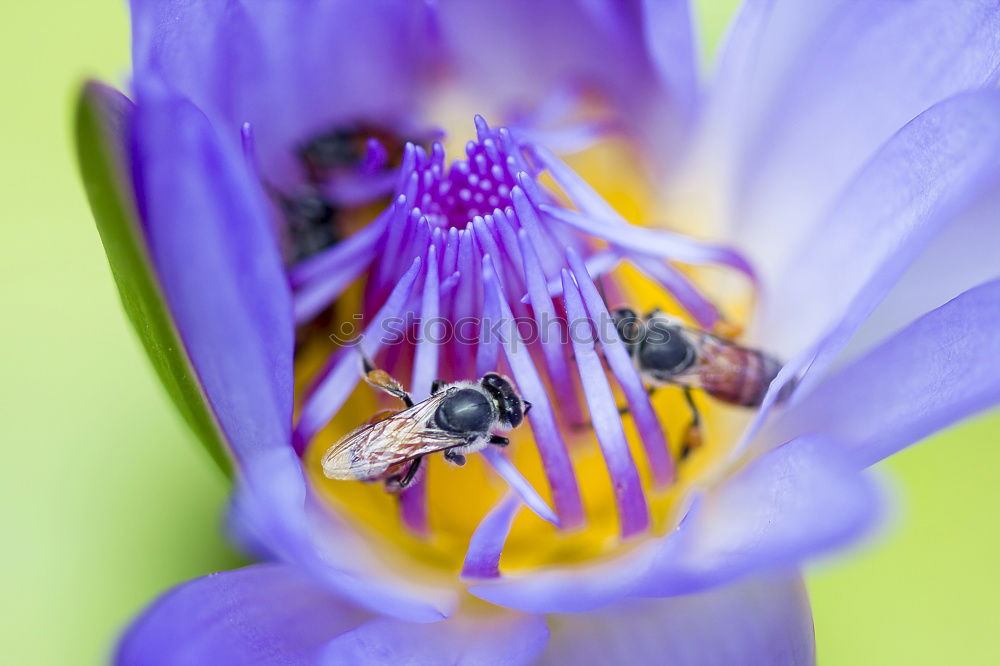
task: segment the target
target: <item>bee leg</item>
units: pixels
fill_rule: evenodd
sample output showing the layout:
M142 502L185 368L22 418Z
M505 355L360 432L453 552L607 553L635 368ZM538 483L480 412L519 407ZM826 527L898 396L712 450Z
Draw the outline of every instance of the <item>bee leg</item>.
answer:
M364 370L364 380L370 385L380 390L401 400L407 408L414 407L414 402L410 396L394 378L383 370L377 369L367 357L361 351Z
M495 435L491 435L489 440L489 444L497 446L502 448L508 446L510 442L508 438L503 436Z
M465 456L451 449L449 449L444 451L444 456L446 460L459 467L464 466L466 460Z
M694 402L691 389L688 386L683 389L684 398L687 403L692 415L691 426L700 427L700 413Z
M362 360L363 372L364 375L367 375L376 369L376 367L373 363L368 357L359 345L357 348Z
M418 456L413 461L404 475L392 477L386 480L386 485L388 490L398 492L408 487L415 477L420 467L423 456Z
M647 393L650 397L656 392L659 387L655 386L647 386ZM623 416L629 413L629 408L627 405L619 408L619 414Z
M691 412L692 418L684 434L682 445L679 455L680 460L684 460L689 456L691 452L701 446L702 442L702 435L700 414L694 402L690 388L684 387L683 392L686 401Z
M431 395L438 393L445 384L444 380L438 379L434 379L432 383L430 391Z

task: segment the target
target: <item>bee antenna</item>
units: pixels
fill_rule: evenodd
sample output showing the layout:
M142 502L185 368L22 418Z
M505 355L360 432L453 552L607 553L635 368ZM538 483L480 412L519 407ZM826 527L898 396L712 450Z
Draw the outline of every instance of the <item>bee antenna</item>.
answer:
M376 369L375 365L372 362L365 353L361 346L358 344L357 349L362 361L364 373L366 375Z

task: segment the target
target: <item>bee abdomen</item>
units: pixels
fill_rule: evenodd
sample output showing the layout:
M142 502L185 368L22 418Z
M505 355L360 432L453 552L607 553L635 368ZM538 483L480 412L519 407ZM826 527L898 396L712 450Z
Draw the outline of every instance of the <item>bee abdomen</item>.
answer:
M707 393L724 402L740 406L755 407L761 404L769 386L781 368L781 364L773 358L759 351L731 345L726 347L722 354L725 359L719 359L713 370L702 373L702 386Z

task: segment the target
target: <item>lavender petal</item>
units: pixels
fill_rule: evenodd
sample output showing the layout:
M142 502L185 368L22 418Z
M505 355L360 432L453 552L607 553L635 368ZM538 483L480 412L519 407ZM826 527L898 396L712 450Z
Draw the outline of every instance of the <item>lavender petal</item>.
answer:
M559 527L559 519L541 496L531 485L504 454L496 448L488 447L482 453L497 474L503 478L526 506L540 518Z
M562 274L564 295L572 342L580 377L594 430L610 475L619 516L621 536L625 538L641 533L649 526L649 516L641 482L629 449L613 394L605 376L604 370L595 351L590 319L586 315L578 289L569 272L564 270ZM580 323L586 324L586 334L580 330Z
M517 512L521 506L521 500L517 493L509 492L482 520L472 535L463 566L461 575L463 579L487 579L499 577L499 561L505 541Z
M158 599L127 629L118 646L113 661L119 666L190 663L259 663L262 653L271 660L289 663L302 663L314 661L327 641L365 621L368 614L344 601L291 566L280 564L260 564L237 570L213 574L180 585Z
M607 224L605 220L594 219L581 213L543 204L540 209L549 219L562 223L590 235L603 239L616 246L641 255L695 264L721 264L739 271L751 279L756 279L752 266L735 250L722 246L695 240L689 237L658 229L653 229L627 224Z
M301 452L312 438L341 407L360 380L359 358L355 349L347 347L336 354L309 395L305 398L293 435L293 443L297 451ZM386 320L400 315L421 270L421 259L417 257L399 281L384 304L367 327L359 343L361 351L369 358L373 358L386 342L384 336Z
M418 666L433 666L441 664L497 665L524 666L534 663L547 642L549 633L543 617L497 609L482 618L470 612L438 622L421 624L399 621L384 617L377 617L333 639L328 645L318 663L359 665L394 664Z
M562 615L553 628L551 640L539 663L543 666L589 663L595 653L613 664L669 664L673 666L703 666L707 664L790 666L815 666L814 632L809 600L802 580L795 573L750 579L694 595L642 601L631 601L594 612Z
M523 397L534 405L528 416L550 487L554 505L561 524L566 529L578 527L584 520L584 511L572 463L554 416L548 393L523 342L516 333L516 328L511 325L504 330L512 330L513 339L503 339L501 342L515 381ZM487 299L485 313L490 320L512 323L513 318L491 261L484 261L483 278Z
M791 407L761 433L761 441L783 441L806 432L819 431L832 436L848 460L859 466L870 465L940 429L1000 402L1000 378L992 365L983 359L1000 358L1000 338L996 332L1000 323L1000 281L993 281L970 290L953 300L925 315L888 340L819 383L802 401Z
M675 479L673 459L664 432L636 366L620 339L601 296L590 278L580 256L571 249L567 249L566 256L590 319L602 325L602 329L597 332L607 364L622 388L645 450L655 484L659 487L664 487ZM566 302L573 299L571 294Z

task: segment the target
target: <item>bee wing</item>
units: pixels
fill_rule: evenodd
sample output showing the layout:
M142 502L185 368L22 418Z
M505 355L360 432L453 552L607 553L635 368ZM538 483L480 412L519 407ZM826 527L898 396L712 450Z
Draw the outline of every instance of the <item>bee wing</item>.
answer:
M711 334L701 333L698 349L698 361L686 374L682 381L684 385L700 388L716 398L730 404L750 407L759 406L768 388L781 367L781 363L769 356L756 350L743 347L735 343Z
M462 439L431 425L433 415L444 396L443 392L406 409L386 415L380 414L348 434L329 448L322 458L323 473L329 478L343 480L377 479L391 467L413 458L464 443Z
M379 411L368 420L365 425L373 425L379 422L387 419L399 413L402 410L388 409L384 409Z
M663 374L648 370L644 371L644 379L653 386L663 386L667 385L692 388L702 388L701 381L701 373L706 367L708 360L704 352L706 346L710 346L713 336L698 329L685 325L681 319L663 312L657 308L645 315L648 322L656 321L678 331L695 352L695 361L690 367L683 371Z
M730 354L731 350L740 348L739 346L727 340L705 332L698 332L698 339L697 346L699 359L705 364L731 363Z

